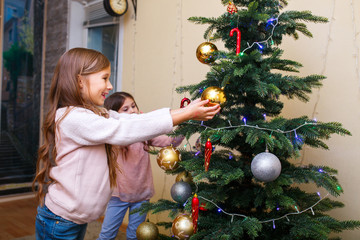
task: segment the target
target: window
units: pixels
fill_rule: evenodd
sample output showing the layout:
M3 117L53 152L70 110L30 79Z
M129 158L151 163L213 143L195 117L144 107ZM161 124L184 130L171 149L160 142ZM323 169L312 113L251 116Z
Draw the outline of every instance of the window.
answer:
M97 50L101 52L110 60L111 66L111 76L110 80L113 86L113 91L116 91L117 87L116 77L117 75L117 67L113 66L117 66L118 48L117 49L118 37L118 30L117 32L118 26L116 25L109 25L105 26L93 27L88 28L87 41L87 47L93 49Z
M1 102L0 105L0 162L1 182L0 195L4 195L31 191L31 184L35 171L35 164L38 147L39 135L38 129L39 125L39 90L36 86L37 80L33 63L35 58L34 49L34 29L40 26L39 22L32 21L35 17L33 9L34 1L30 0L3 0L4 11L0 15L4 17L0 20L2 33L0 33L2 46L0 57L2 57L0 95Z
M97 0L80 1L74 0L71 3L70 14L69 48L78 47L84 47L97 50L103 53L111 62L111 76L110 80L113 86L113 90L112 92L121 90L121 80L122 58L122 33L123 35L121 17L112 17L107 14L103 6L103 1Z

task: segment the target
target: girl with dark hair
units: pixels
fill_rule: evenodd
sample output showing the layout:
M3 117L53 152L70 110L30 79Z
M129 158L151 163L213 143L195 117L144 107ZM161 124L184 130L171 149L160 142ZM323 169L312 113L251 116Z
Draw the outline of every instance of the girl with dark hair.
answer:
M175 147L181 143L184 137L179 137L173 138L165 135L161 135L144 142L139 142L123 147L119 147L119 154L117 160L120 168L124 174L117 173L117 185L108 204L101 230L98 240L115 239L127 211L129 208L129 220L126 232L127 240L136 240L136 232L137 228L146 218L146 214L137 213L131 214L130 212L135 209L140 207L142 203L149 201L154 194L153 178L149 153L148 154L149 147L163 147L171 145ZM116 111L120 113L137 114L141 113L132 95L126 92L116 92L106 98L104 105L105 108Z

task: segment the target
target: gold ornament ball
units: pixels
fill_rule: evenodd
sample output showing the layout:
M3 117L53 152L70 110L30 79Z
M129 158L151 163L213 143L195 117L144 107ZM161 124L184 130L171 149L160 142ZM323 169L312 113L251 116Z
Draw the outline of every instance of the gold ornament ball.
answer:
M176 176L176 182L177 182L181 181L186 182L190 184L193 182L193 179L190 173L185 171L180 173Z
M213 43L209 42L205 42L201 44L200 44L197 49L196 52L196 56L198 60L202 63L207 64L214 62L216 60L215 57L215 51L216 53L218 49L217 48Z
M193 227L193 223L192 219L189 215L185 214L181 214L174 219L172 226L172 232L174 236L176 239L185 240L189 239L193 234L194 230Z
M138 227L136 231L136 236L138 240L154 240L158 239L159 231L157 227L154 223L148 222L142 222Z
M157 162L160 168L164 169L165 170L172 170L177 168L178 166L179 161L181 161L181 155L179 151L175 148L171 146L167 146L169 147L165 147L160 150L157 156Z
M209 99L211 101L206 105L209 106L214 106L215 104L219 104L222 106L224 105L226 101L226 97L223 89L218 87L212 86L213 87L209 87L204 90L201 96L201 100L205 100Z

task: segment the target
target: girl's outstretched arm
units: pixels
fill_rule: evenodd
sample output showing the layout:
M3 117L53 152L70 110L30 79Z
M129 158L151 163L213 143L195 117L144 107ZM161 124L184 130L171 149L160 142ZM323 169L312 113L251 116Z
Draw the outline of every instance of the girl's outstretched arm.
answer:
M185 121L190 120L206 121L211 119L221 110L220 105L216 105L211 107L205 107L205 106L209 101L210 100L206 100L196 99L184 108L175 109L170 111L174 126L179 124Z

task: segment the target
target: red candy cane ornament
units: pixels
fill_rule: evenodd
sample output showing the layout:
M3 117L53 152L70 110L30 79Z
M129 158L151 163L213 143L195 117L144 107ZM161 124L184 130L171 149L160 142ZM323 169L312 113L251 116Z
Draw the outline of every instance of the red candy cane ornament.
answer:
M208 171L209 166L210 162L210 160L212 152L212 145L210 139L208 139L205 145L205 171Z
M190 104L191 100L185 97L181 100L180 108L184 108L185 107L185 103L187 103L187 105Z
M237 56L240 52L241 42L241 33L239 29L237 28L233 28L230 32L230 37L232 37L235 31L237 34L237 43L236 50L236 54Z
M197 198L197 194L195 193L193 198L192 201L192 215L193 225L194 233L198 232L197 231L198 216L199 212L199 199Z

